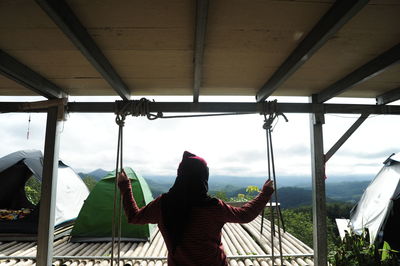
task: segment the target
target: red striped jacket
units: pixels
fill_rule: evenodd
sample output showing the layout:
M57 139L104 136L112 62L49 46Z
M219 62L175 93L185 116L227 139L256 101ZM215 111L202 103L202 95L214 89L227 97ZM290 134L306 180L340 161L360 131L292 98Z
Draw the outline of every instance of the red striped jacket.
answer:
M221 232L222 228L225 223L247 223L253 220L262 210L270 198L273 192L272 187L264 187L258 196L241 207L234 207L227 204L219 199L217 205L206 207L193 207L191 223L185 227L185 231L182 240L175 250L174 254L168 253L168 265L173 266L189 266L193 265L204 266L217 266L228 265L221 240ZM161 214L161 203L162 195L157 198L144 207L139 209L134 199L130 182L119 184L123 197L123 204L125 213L129 223L136 224L145 224L150 223L157 224L164 238L168 250L170 251L171 247L171 239L168 238Z

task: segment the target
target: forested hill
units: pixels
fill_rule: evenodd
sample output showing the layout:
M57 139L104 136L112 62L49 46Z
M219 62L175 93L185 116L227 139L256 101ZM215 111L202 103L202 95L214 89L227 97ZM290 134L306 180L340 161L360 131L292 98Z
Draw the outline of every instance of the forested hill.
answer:
M288 177L280 177L278 181L278 199L283 208L292 208L311 204L312 200L312 193L311 189L310 178ZM367 178L360 176L355 177L329 178L326 183L326 194L328 202L340 201L341 202L348 202L353 204L357 202L370 182L364 180ZM214 195L218 193L225 196L227 199L235 197L239 194L246 194L246 188L251 185L261 187L266 180L262 178L238 177L231 177L217 176L210 179L209 186L210 194ZM175 177L166 176L145 177L152 191L154 198L162 193L167 192L174 182ZM96 182L107 174L108 172L101 169L98 169L87 174L79 173L79 174L89 186L93 187ZM356 181L345 181L347 180L358 180Z
M366 188L371 181L360 181L358 182L351 182L329 183L326 184L326 192L327 202L348 202L354 204L358 201ZM312 204L312 192L311 187L280 187L277 192L278 200L281 204L282 208L293 208ZM231 184L223 186L219 186L216 191L215 187L210 186L210 194L214 195L222 193L227 199L235 197L239 194L246 194L246 187L239 188ZM148 180L148 183L155 197L162 193L167 192L171 184L157 182L153 180Z
M332 183L328 183L326 187L326 192L327 196L334 200L350 202L356 203L359 200L363 193L370 183L370 181L362 181L358 182L348 182Z
M312 203L312 195L311 190L302 188L294 187L284 187L279 189L277 194L278 198L278 202L280 203L282 208L294 208L302 206L311 205ZM327 201L333 201L328 198L327 197Z
M370 182L368 181L362 181L360 182L352 182L330 183L326 184L326 196L327 202L346 202L355 204L360 198ZM278 189L278 200L281 204L282 208L291 208L308 205L312 205L312 192L310 187L309 189L294 187L285 187Z
M294 187L283 187L278 189L278 191L276 194L278 201L281 205L282 208L295 208L303 206L312 205L312 193L311 189L306 188ZM246 189L242 188L231 193L225 194L228 198L233 197L239 194L246 194ZM327 202L336 202L332 198L327 197ZM216 193L211 192L211 194L216 194L220 196L220 192L214 192ZM275 193L271 199L275 202Z

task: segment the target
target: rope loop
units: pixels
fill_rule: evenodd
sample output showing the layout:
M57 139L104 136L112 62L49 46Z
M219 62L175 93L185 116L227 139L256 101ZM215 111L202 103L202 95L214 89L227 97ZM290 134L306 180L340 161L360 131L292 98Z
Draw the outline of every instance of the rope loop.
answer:
M264 119L263 129L268 130L273 130L273 126L272 126L275 119L278 118L279 120L279 116L281 116L286 120L284 121L288 122L288 120L286 116L283 112L279 112L277 106L277 100L272 100L274 101L269 101L264 103L263 107L263 111ZM268 118L267 116L268 113Z
M147 118L150 120L154 120L159 118L163 118L163 114L162 112L158 112L155 116L155 114L150 114L152 113L147 114Z
M120 127L123 127L125 124L125 120L126 116L121 114L117 114L115 120L116 124Z

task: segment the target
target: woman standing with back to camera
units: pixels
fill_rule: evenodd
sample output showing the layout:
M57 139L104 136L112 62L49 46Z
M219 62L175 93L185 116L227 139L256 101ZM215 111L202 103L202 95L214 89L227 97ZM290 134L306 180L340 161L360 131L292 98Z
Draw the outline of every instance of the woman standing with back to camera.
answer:
M124 210L129 223L136 224L145 224L150 223L157 224L162 234L168 249L168 266L176 265L183 266L195 265L204 266L211 266L228 265L226 256L221 240L221 231L224 223L248 223L257 217L268 201L274 191L272 181L267 181L258 196L241 207L228 206L224 201L211 197L207 194L209 173L206 161L202 158L188 152L184 152L182 160L178 168L175 182L168 192L163 194L142 208L138 208L133 196L130 182L124 171L119 175L118 184L122 194Z

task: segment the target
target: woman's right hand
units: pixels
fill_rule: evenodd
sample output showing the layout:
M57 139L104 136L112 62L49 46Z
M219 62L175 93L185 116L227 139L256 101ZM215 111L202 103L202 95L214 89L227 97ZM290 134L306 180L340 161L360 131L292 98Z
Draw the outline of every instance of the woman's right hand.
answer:
M274 190L274 184L273 180L267 180L264 185L263 187L263 191L265 189L270 189Z

